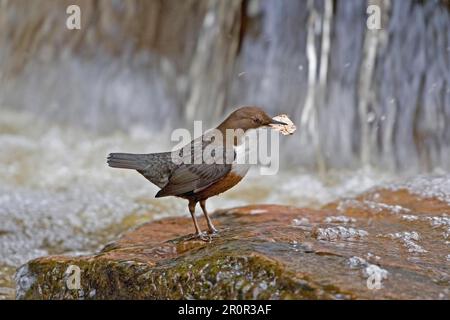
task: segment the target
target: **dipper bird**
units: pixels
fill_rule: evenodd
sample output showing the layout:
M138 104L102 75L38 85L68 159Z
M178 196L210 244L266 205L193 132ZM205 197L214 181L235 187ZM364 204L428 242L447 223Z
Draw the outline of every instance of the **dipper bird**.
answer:
M188 208L192 218L197 236L204 239L195 216L196 203L200 203L210 233L216 233L217 231L210 219L206 207L206 200L211 197L227 191L241 181L249 169L250 165L242 162L246 152L243 147L245 134L248 130L268 126L272 124L286 125L286 123L272 119L261 108L253 106L245 106L234 111L219 125L213 130L207 131L200 137L195 139L180 149L169 152L142 154L118 153L110 153L107 159L107 164L111 167L137 170L141 174L148 180L160 188L155 197L177 196L188 200ZM234 134L230 142L230 132Z

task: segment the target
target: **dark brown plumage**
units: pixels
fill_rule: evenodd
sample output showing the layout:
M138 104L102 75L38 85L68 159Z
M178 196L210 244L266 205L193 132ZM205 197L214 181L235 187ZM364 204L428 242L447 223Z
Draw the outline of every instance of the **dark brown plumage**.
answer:
M222 134L224 140L216 140L207 131L203 136L193 140L186 147L170 152L144 154L110 153L107 162L110 167L130 169L135 169L151 182L161 188L155 197L175 196L189 200L188 206L192 217L197 235L203 237L195 216L195 206L199 202L206 219L210 233L217 232L208 215L205 204L206 200L227 190L239 183L249 169L248 165L235 163L237 147L241 144L242 135L237 134L231 143L226 144L226 129L238 130L243 133L250 129L254 129L278 122L269 117L260 107L242 107L230 114L217 128ZM208 147L215 150L210 154L199 153L193 152L199 148L203 151ZM183 160L181 164L174 161L174 153ZM201 163L196 162L198 156L202 156ZM219 158L226 161L218 161ZM224 158L218 157L220 154Z

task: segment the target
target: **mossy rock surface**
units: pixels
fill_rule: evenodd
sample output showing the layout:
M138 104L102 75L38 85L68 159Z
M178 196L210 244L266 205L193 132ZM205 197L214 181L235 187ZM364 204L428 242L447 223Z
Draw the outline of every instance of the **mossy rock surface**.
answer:
M448 204L435 199L421 199L404 191L377 190L353 199L346 199L327 206L321 210L314 210L272 205L249 206L218 211L212 216L220 233L211 237L209 243L186 235L192 227L190 218L169 218L145 224L129 232L97 254L79 257L53 256L32 260L17 270L17 298L22 299L409 299L425 298L434 299L449 299L449 266L446 213L450 211ZM80 269L80 284L76 287L70 265Z

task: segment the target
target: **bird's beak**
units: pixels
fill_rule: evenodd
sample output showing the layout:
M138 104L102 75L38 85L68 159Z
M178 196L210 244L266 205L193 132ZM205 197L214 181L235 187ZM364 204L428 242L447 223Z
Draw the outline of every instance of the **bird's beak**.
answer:
M288 125L288 124L283 122L272 119L271 118L271 122L268 124L273 124L284 125Z

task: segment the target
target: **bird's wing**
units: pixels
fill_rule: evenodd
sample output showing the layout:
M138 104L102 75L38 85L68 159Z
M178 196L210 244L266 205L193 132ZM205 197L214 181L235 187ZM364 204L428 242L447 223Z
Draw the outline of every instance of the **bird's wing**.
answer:
M231 169L231 164L201 164L197 165L193 164L194 165L183 165L176 169L169 180L168 184L161 189L157 194L156 197L172 196L177 196L189 193L196 193L206 188L226 175Z
M157 193L156 197L173 196L177 196L189 193L195 193L204 189L220 179L230 172L232 166L229 159L233 160L235 157L234 149L230 148L225 148L219 145L214 146L210 144L210 149L215 151L211 153L207 152L199 155L197 154L190 160L195 160L190 163L182 164L175 169L172 173L167 184ZM199 157L203 157L201 162L199 161L194 161ZM218 156L223 154L223 158Z

